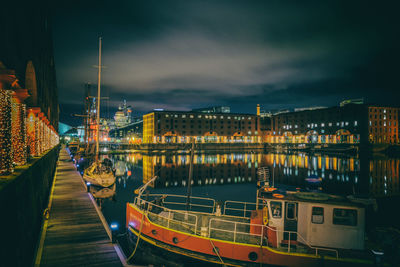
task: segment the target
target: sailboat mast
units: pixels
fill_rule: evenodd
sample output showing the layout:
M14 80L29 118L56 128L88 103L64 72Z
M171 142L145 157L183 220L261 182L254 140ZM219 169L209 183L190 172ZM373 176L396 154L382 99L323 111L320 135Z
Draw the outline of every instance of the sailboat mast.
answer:
M102 68L101 61L101 55L102 41L102 37L99 37L99 43L98 68L98 82L97 98L96 119L96 126L97 124L96 131L96 161L100 160L99 159L99 141L100 135L99 137L100 130L99 132L100 124L100 92L101 72L101 66Z
M192 136L192 141L190 155L189 175L188 180L187 195L187 199L186 208L188 212L190 209L190 202L191 192L191 188L193 173L193 164L194 152L195 144L195 140Z

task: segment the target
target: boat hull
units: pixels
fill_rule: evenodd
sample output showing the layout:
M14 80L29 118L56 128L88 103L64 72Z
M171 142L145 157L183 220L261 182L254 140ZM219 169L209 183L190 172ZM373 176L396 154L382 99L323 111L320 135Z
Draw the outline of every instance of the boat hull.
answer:
M354 266L365 266L366 262L339 260L329 257L322 258L316 255L295 253L289 253L276 250L269 247L238 243L220 240L182 232L164 227L151 222L144 212L132 203L127 203L127 223L128 231L136 235L139 235L142 240L150 244L167 250L173 253L189 257L203 261L235 266L251 265L256 264L264 264L284 266L321 266L321 261L323 261L323 266L343 266L347 264ZM218 254L214 251L217 250Z
M101 176L97 175L93 176L94 175L88 175L85 173L84 172L83 178L85 181L90 183L93 185L95 185L103 187L109 187L115 183L116 179L113 175L105 175Z

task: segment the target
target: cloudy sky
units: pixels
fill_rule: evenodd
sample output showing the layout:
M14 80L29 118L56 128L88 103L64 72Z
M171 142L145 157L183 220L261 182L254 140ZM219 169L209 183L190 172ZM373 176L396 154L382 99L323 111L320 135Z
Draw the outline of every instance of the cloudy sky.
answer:
M229 105L233 112L254 113L257 102L266 110L312 106L333 106L343 99L365 97L368 102L397 104L400 49L397 8L389 2L384 5L377 1L238 1L232 0L222 1L160 0L156 1L110 0L104 1L63 1L54 6L53 29L55 54L61 110L61 121L69 121L71 113L80 113L85 82L97 84L97 71L93 66L97 64L98 37L103 35L103 63L106 67L102 73L102 95L110 97L102 111L114 110L123 98L139 113L145 113L155 108L182 110L218 105Z

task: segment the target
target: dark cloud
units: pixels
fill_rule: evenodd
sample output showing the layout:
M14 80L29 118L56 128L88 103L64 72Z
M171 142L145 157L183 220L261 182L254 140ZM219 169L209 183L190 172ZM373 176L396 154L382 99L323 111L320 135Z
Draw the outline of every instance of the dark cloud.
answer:
M242 112L253 112L256 104L260 103L265 109L314 105L333 105L344 98L364 96L375 101L392 103L396 94L399 56L399 42L397 8L391 2L344 1L230 1L70 1L55 7L54 16L54 33L60 104L79 104L82 98L83 84L88 81L96 83L96 69L91 67L97 63L97 36L103 35L103 62L107 67L103 72L104 93L110 96L110 105L115 106L124 98L140 111L144 112L157 107L182 110L211 105L230 105L235 110Z

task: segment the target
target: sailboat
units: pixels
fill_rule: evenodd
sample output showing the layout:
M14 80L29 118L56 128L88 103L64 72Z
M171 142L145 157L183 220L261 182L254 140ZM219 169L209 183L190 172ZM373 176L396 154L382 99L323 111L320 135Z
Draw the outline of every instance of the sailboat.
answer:
M102 39L100 36L99 41L99 54L98 77L97 99L96 104L97 104L96 111L96 134L95 159L93 163L84 171L83 178L85 181L89 182L94 185L105 187L109 187L115 183L116 179L110 165L100 161L99 156L99 139L100 117L100 95L101 73L101 55Z

